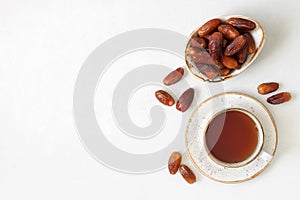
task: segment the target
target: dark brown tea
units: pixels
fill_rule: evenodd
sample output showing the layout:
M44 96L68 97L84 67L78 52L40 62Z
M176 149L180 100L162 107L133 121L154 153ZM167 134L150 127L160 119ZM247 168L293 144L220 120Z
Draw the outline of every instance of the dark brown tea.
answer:
M234 110L228 110L214 117L208 126L205 137L206 137L206 145L208 149L214 157L221 161L228 163L236 163L241 162L245 160L255 151L258 141L258 130L255 123L251 117L244 113L240 111Z

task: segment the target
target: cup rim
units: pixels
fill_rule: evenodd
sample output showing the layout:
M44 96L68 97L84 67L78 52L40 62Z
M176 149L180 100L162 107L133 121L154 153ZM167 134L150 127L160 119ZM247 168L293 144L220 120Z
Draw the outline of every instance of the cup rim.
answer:
M203 142L205 150L207 154L212 160L214 162L224 167L235 168L243 167L244 166L250 163L257 158L261 151L264 144L264 132L263 127L261 123L254 114L253 114L246 110L242 108L227 108L218 112L211 116L206 125L204 131L203 138ZM243 113L250 117L253 120L257 127L258 131L257 130L258 138L258 142L253 152L244 160L239 162L233 163L227 163L223 161L220 160L213 155L212 154L208 148L206 142L206 133L209 125L214 118L223 113L230 111L238 111Z
M204 176L214 181L226 184L236 184L251 180L260 175L272 162L276 154L278 143L278 131L275 120L268 108L259 100L252 96L244 93L233 91L228 91L213 95L207 98L199 104L197 106L193 111L187 124L185 132L185 145L189 160L197 170L200 173ZM237 107L245 109L253 113L255 112L255 116L259 119L264 129L264 135L265 141L263 145L261 153L249 164L238 168L229 168L223 167L212 161L207 155L203 159L200 157L207 153L203 147L202 137L203 131L207 122L206 117L207 113L211 113L212 106L214 101L221 102L224 97L228 98L227 103L222 105L222 109L226 108ZM267 159L262 156L264 152L268 153L271 157ZM214 110L219 108L218 104L213 104L216 106ZM243 103L239 99L244 98ZM196 131L201 131L200 133L194 132ZM197 136L201 134L201 138Z

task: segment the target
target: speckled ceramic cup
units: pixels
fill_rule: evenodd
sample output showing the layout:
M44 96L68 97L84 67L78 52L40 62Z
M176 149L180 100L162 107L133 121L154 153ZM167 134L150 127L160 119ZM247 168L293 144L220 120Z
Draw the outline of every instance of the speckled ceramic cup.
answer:
M245 114L250 117L253 122L255 123L257 130L257 144L254 150L250 156L244 160L240 162L232 163L227 163L220 160L213 155L212 154L209 150L207 146L206 142L204 142L206 150L207 150L207 154L211 157L213 161L218 163L220 165L226 167L240 167L245 165L249 163L255 159L260 152L261 152L264 140L263 128L259 120L252 114L246 110L245 110L241 108L228 108L230 109L225 109L213 115L210 119L206 126L205 131L206 133L208 128L208 127L211 122L214 118L222 113L229 111L237 111L242 113ZM206 134L204 134L203 142L204 141L206 141ZM233 120L232 124L234 125L235 122Z

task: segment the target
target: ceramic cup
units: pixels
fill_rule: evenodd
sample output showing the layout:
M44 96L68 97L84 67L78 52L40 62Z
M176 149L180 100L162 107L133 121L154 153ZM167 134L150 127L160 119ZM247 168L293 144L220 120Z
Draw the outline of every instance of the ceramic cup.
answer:
M257 143L256 147L250 156L244 160L240 162L234 163L227 163L220 160L213 156L211 152L209 150L206 144L206 142L204 142L205 146L208 156L210 156L213 161L220 165L224 167L228 167L232 168L245 166L256 158L262 150L262 149L264 142L264 134L262 126L259 120L252 114L246 110L239 108L232 108L228 109L225 109L219 112L212 116L207 124L205 129L205 133L206 133L209 125L214 118L222 113L229 111L236 111L241 112L244 114L245 114L251 118L255 124L257 129ZM206 134L204 134L203 142L204 141L206 141Z

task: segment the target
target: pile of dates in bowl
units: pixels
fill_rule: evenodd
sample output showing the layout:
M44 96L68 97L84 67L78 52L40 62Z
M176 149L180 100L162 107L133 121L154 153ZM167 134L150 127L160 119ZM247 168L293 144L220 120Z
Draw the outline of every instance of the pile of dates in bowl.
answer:
M191 35L186 47L185 54L186 63L190 72L198 78L205 81L214 82L222 81L237 75L250 66L260 52L265 41L265 33L263 28L258 21L245 16L229 15L212 19L203 24L200 28L196 29Z

